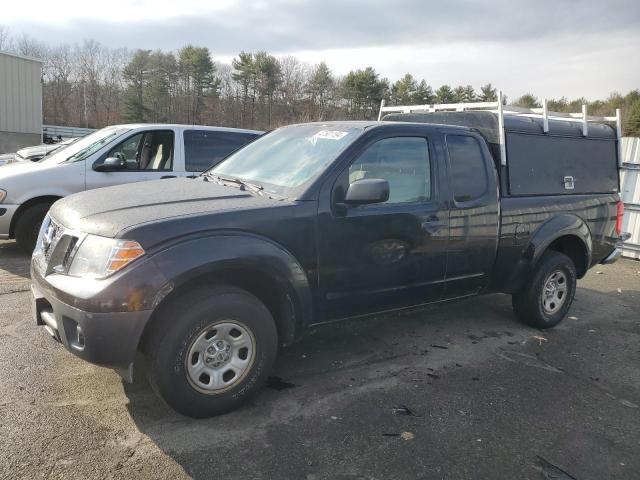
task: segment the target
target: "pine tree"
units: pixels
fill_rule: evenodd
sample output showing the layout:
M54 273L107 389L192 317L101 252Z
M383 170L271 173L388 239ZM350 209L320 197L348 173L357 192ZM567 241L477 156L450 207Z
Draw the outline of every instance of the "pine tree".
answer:
M481 102L495 102L498 100L497 89L492 87L491 82L481 87L481 94L479 98Z
M307 90L311 97L312 103L318 106L318 120L322 120L324 117L328 102L335 84L335 81L332 76L332 73L325 62L322 62L313 69L307 86Z
M434 103L435 97L431 86L428 85L425 80L421 80L417 87L414 95L412 99L412 103L418 105L430 104Z
M455 103L456 99L454 92L449 85L443 85L437 89L435 93L435 101L440 104Z
M405 105L413 103L418 87L417 83L413 76L408 72L405 76L394 83L391 88L391 103L398 105Z
M123 79L127 85L124 96L124 106L123 117L130 122L144 122L148 120L148 114L149 110L145 103L145 90L148 84L150 55L151 50L137 50L129 63L124 68L122 73Z
M254 62L254 58L252 53L242 51L239 54L237 60L235 57L232 61L232 66L234 70L232 76L233 80L240 84L242 91L241 125L246 127L246 110L248 101L251 93L252 103L255 102L255 90L251 92L251 88L255 85L255 78L256 74ZM253 123L253 109L252 107L251 126Z

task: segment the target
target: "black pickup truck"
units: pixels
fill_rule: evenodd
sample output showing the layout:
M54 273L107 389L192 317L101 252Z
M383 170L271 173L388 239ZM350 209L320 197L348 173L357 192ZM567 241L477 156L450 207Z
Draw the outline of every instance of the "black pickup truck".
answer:
M118 186L72 195L54 203L42 227L31 266L34 317L39 324L76 356L115 369L130 382L137 352L142 352L150 382L163 399L177 411L197 418L231 410L263 386L280 346L289 344L317 324L494 292L511 293L516 317L535 328L550 328L562 320L570 308L578 280L595 264L617 260L623 206L619 200L617 135L610 126L594 124L585 138L579 123L552 121L547 134L538 119L503 116L508 164L501 163L495 114L485 112L445 117L395 116L395 122L344 122L303 124L280 128L257 139L199 177Z

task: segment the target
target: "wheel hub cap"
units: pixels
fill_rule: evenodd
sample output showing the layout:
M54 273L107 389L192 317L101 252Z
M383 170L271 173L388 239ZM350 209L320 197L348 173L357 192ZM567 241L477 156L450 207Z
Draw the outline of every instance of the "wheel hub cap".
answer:
M208 347L205 354L205 363L214 368L218 368L229 363L232 355L232 348L230 344L223 340L218 340Z
M547 279L545 282L542 293L542 306L546 314L553 314L561 309L565 302L568 286L567 278L564 272L559 270L553 272Z
M188 381L195 389L203 393L210 394L221 393L241 381L251 368L255 357L256 345L252 332L240 322L227 320L211 324L196 334L188 349L185 361L185 370Z

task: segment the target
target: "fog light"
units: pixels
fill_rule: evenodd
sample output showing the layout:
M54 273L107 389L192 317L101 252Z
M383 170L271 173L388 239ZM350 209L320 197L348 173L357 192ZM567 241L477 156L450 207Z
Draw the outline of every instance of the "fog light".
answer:
M77 341L78 349L84 349L85 343L85 338L82 330L80 326L78 324L76 328L77 336Z
M65 333L67 341L70 347L78 351L84 350L85 346L85 338L83 330L77 322L69 317L63 316L62 319Z

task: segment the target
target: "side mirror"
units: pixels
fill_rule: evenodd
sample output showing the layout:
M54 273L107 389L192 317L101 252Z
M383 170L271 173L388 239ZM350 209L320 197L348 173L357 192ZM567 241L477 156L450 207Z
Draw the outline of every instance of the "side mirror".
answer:
M93 166L93 170L101 172L110 172L122 170L126 167L126 162L123 158L113 157L108 157L101 163Z
M350 184L345 195L344 203L347 205L362 205L386 202L389 198L389 192L390 190L388 181L383 179L361 179Z

